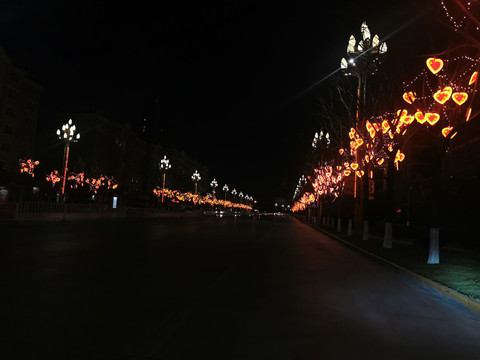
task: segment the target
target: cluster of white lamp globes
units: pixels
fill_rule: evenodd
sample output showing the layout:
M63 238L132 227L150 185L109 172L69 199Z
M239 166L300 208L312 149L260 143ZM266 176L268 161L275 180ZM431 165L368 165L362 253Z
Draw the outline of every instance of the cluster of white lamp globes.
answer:
M320 135L318 132L315 133L314 138L312 143L312 147L315 149L317 148L320 141L324 140L327 146L330 145L330 137L328 131L325 135L325 138L323 131L320 131Z
M75 137L76 126L73 124L72 119L69 119L67 124L62 125L62 129L57 129L56 135L57 134L59 138L65 141L78 141L80 138L80 133L78 133Z
M357 43L355 38L352 34L349 40L347 48L347 54L350 56L348 61L344 58L341 59L341 69L345 71L348 67L353 72L355 72L356 60L362 55L367 52L369 52L372 54L377 54L384 55L387 51L387 44L384 42L380 43L379 35L375 35L371 40L371 34L366 22L363 22L361 26L361 32L363 39Z

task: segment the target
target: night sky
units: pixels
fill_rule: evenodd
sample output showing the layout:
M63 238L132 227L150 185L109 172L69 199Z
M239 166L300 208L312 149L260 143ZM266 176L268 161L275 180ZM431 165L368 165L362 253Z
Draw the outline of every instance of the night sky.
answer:
M318 92L324 82L319 81L338 69L340 60L345 54L349 35L359 36L361 22L366 20L372 32L387 40L390 56L398 57L410 48L420 48L414 30L420 20L412 20L417 11L404 2L376 1L339 1L324 3L236 1L155 3L138 1L123 5L116 1L75 2L57 1L17 1L0 5L0 44L13 61L44 87L43 102L39 121L41 128L56 127L51 111L64 108L99 108L120 122L130 122L134 129L140 130L143 119L147 117L147 136L153 141L185 150L191 157L206 165L210 171L210 177L266 202L275 196L291 197L302 170L314 133L321 126L316 119Z

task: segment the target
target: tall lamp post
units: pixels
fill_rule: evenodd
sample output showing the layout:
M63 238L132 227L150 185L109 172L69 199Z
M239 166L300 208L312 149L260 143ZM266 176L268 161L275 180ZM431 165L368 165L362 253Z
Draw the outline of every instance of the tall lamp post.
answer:
M76 130L76 126L73 124L72 119L69 119L67 123L63 125L61 129L57 129L56 133L59 138L64 141L64 166L62 186L62 193L63 201L65 201L65 188L68 166L70 146L70 142L77 142L80 138L80 133L75 134Z
M352 34L348 42L347 51L348 61L345 57L341 59L341 68L345 75L356 77L358 80L356 106L355 124L357 128L365 128L365 122L366 92L367 77L377 72L382 61L387 51L387 46L385 42L380 42L378 35L371 38L371 33L365 21L361 26L361 31L362 39L357 43L355 38ZM363 220L364 194L364 179L358 180L354 174L355 183L354 188L354 220L355 232L358 234L362 233ZM362 157L359 151L355 151L356 163L360 164ZM364 239L365 237L365 230L369 230L364 228Z
M196 169L194 173L193 173L192 177L191 177L195 184L195 195L197 195L197 185L198 181L202 180L201 179L201 177L197 170Z
M225 201L226 201L228 190L229 192L229 188L227 184L225 184L223 188L223 190L225 193Z
M165 154L159 165L160 170L163 172L163 176L162 195L162 204L164 201L165 181L166 179L166 171L171 168L171 165Z
M211 188L212 186L213 197L216 198L216 189L218 185L217 180L216 182L215 177L210 184Z

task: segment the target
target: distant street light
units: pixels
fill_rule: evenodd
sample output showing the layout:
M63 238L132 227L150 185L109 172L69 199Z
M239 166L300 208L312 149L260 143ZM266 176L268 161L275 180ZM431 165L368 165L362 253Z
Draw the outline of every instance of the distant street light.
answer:
M201 177L197 170L196 169L194 173L193 173L192 177L191 177L195 184L195 195L197 195L197 185L198 181L202 180L201 179Z
M223 188L223 190L225 193L225 202L226 200L227 194L229 190L229 189L227 184L225 184Z
M215 177L210 184L210 185L213 189L213 192L212 190L214 198L216 198L215 193L216 195L216 189L218 185L217 180L216 182Z
M77 142L80 138L80 133L75 134L76 130L76 126L73 124L72 119L69 119L67 124L62 125L61 131L59 128L56 133L59 138L64 141L64 168L62 186L62 192L61 192L64 202L65 200L65 188L68 166L70 146L70 142Z
M166 171L171 168L171 165L165 154L159 165L159 169L163 172L163 177L162 196L162 204L164 201L165 181L166 179Z
M235 201L237 193L236 189L234 188L231 192L231 193L233 196L233 201Z
M240 192L239 194L240 200L240 202L241 204L244 196L243 192Z

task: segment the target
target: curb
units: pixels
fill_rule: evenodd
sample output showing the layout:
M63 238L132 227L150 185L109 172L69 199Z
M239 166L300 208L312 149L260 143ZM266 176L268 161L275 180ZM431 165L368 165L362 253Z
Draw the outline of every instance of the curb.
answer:
M368 251L340 237L314 225L299 219L301 221L305 224L321 232L331 238L370 258L386 264L396 269L401 271L412 278L423 284L432 288L441 294L462 304L475 313L480 314L480 303L470 297L460 293L457 291L435 281L418 274L401 266Z

